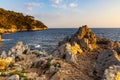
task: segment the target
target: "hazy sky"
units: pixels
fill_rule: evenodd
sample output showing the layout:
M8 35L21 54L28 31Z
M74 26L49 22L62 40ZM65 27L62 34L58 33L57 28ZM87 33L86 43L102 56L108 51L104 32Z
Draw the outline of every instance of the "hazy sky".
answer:
M65 27L63 28L72 27L78 27L82 25L86 24L91 27L110 27L114 28L116 27L120 28L120 0L0 0L0 7L8 10L12 10L17 12L21 12L25 14L28 14L33 16L37 19L41 21L45 24L50 28L55 27Z

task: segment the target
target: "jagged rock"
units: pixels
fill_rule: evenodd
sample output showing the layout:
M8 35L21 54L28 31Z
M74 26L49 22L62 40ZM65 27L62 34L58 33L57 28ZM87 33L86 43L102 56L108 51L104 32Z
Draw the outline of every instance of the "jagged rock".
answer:
M56 62L53 60L49 63L50 65L47 71L46 72L47 74L51 74L51 75L55 73L57 73L57 72L61 66L61 63L56 61Z
M97 45L99 45L99 47L106 49L112 49L116 47L119 47L119 44L118 43L108 39L104 38L97 37Z
M20 80L20 79L19 75L15 74L16 75L13 75L7 78L9 79L6 80Z
M72 62L76 63L77 57L76 59L76 55L79 51L80 54L82 51L79 46L79 44L78 46L76 42L74 46L72 46L68 43L67 43L65 44L64 44L57 48L59 49L56 50L52 53L54 57L56 57L66 60L68 62Z
M102 80L120 80L120 66L116 65L113 65L111 66L107 69L105 70Z
M8 58L7 57L7 55L5 51L4 50L0 56L2 59Z
M48 61L48 60L43 58L41 59L37 59L32 62L31 67L32 68L40 68L40 67L44 68L46 65Z
M21 42L19 42L16 44L17 45L10 49L12 50L9 51L9 55L16 54L25 54L26 51L29 50L28 45L23 45L23 43Z
M63 59L67 61L68 62L72 62L76 63L77 59L76 55L80 54L86 51L90 51L94 49L95 47L96 49L96 37L94 33L85 25L85 26L79 28L79 30L69 39L68 37L66 41L66 38L65 41L62 41L55 51L52 53L54 57L58 57Z
M95 48L96 48L96 46L92 44L96 44L97 37L96 39L95 33L92 32L87 26L87 25L80 27L78 31L71 37L70 42L73 43L75 41L76 42L81 46L82 50L91 50Z
M29 51L33 54L35 54L37 57L42 58L40 57L45 57L49 56L45 51L33 50Z
M38 68L42 67L43 69L46 65L53 57L52 55L49 55L45 52L43 51L33 50L30 52L36 56L36 59L32 61L31 67Z
M87 25L80 27L78 31L73 35L71 39L74 41L74 39L77 40L75 39L80 40L85 38L88 39L88 43L91 44L95 44L96 42L96 38L95 33L94 33L89 29Z
M26 54L30 53L30 48L29 50L28 45L23 45L23 43L22 42L18 42L15 46L8 51L8 56L12 57L17 61L25 59L24 58L24 54Z
M116 65L120 65L120 57L116 51L112 50L106 50L104 51L99 55L96 63L97 63L96 66L96 70L98 74L98 75L102 75L105 69L109 68L109 66Z

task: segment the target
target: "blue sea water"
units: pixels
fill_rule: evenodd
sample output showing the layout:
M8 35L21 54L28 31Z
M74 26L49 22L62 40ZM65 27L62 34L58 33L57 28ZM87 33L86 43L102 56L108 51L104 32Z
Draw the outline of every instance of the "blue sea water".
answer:
M6 34L2 35L3 40L4 41L0 42L0 52L4 50L8 51L9 49L15 45L18 41L22 41L24 44L28 44L28 46L32 49L44 50L48 52L50 52L54 50L58 43L58 42L63 40L66 36L70 36L76 32L77 30L77 28L50 28L52 29L41 31L35 31L23 32L19 32L8 34ZM92 28L93 32L95 32L97 36L106 38L111 39L115 41L120 41L120 28Z

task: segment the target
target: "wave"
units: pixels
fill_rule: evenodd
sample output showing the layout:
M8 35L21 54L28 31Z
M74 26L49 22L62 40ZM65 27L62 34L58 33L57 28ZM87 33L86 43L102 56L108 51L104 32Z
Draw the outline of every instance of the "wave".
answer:
M40 45L36 45L35 48L40 48L41 46Z
M2 41L11 41L13 39L2 39Z
M33 44L29 43L28 45L30 46L34 46L36 48L40 48L42 46L38 44Z

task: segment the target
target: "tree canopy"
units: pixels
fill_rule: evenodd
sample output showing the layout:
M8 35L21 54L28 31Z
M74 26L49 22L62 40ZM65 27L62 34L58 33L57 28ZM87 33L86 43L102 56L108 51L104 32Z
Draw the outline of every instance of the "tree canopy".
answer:
M4 8L0 8L0 29L16 29L20 31L25 30L32 30L37 28L40 29L47 29L47 26L42 23L41 21L35 20L33 16L28 15L24 15L21 13L16 12L3 9Z

